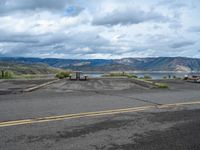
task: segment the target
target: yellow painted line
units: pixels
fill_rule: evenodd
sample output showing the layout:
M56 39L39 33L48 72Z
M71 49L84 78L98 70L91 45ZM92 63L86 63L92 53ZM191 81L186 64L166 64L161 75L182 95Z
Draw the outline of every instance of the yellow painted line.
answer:
M145 109L155 107L154 105L149 105L151 106L147 106L135 107L120 109L108 110L102 111L88 112L81 113L71 114L56 116L47 117L41 118L37 118L40 119L50 119L59 118L57 117L61 118L70 117L83 115L96 114L103 113L116 112L127 111L137 109L135 110L140 109Z
M146 106L142 107L138 107L130 108L121 109L109 110L105 111L89 112L81 113L71 114L63 115L55 116L45 117L33 119L20 120L14 121L0 122L0 128L1 126L1 125L10 124L18 124L30 122L40 122L52 120L59 120L57 119L62 120L68 118L80 117L92 115L103 114L109 114L107 113L111 114L114 113L125 112L130 111L144 109L153 108L156 106Z
M161 108L166 108L172 106L170 107L175 106L191 105L200 104L200 101L196 101L192 102L185 102L179 103L169 104L165 104L157 107L159 108L163 109Z
M194 102L188 102L178 103L170 104L156 105L144 106L140 107L136 107L120 109L108 110L104 111L88 112L72 114L68 114L64 115L56 116L45 117L32 119L20 120L12 121L0 122L0 127L4 127L13 126L29 124L40 123L55 121L65 120L72 119L87 117L95 117L100 116L111 115L123 113L137 112L146 110L154 108L159 109L168 108L173 106L174 107L185 105L196 105L200 104L200 101L196 101Z
M105 115L118 114L120 113L131 112L143 110L155 107L156 106L145 106L143 107L136 107L132 108L120 109L104 111L90 112L82 113L72 114L57 116L47 117L32 119L22 120L14 121L0 122L0 127L12 126L16 125L29 124L38 123L54 121L64 120L71 119L86 117L100 116Z
M55 121L65 120L72 119L87 117L93 117L107 115L111 115L123 113L130 112L128 113L133 112L137 112L142 111L147 109L144 108L140 108L142 109L129 110L121 112L112 112L97 114L90 114L82 116L73 116L65 118L59 118L47 120L42 120L36 121L32 120L34 121L31 120L26 122L12 123L7 122L7 124L4 124L0 125L0 127L16 126L19 125L28 124L41 123Z

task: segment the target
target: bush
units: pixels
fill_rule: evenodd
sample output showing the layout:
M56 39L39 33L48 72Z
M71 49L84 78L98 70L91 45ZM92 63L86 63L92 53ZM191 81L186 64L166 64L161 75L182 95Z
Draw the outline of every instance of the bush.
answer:
M11 71L1 71L0 78L3 79L12 79L13 77L13 72Z
M68 71L64 72L61 72L57 74L56 75L57 78L62 79L66 78L70 76L71 72L66 72Z
M151 76L146 74L147 75L142 76L144 77L139 77L139 79L144 80L149 80L153 78Z
M109 76L126 76L126 73L122 72L123 73L118 72L120 73L110 73Z
M152 79L152 77L148 75L144 75L144 79Z
M163 79L167 79L167 77L165 76L163 76Z
M111 73L108 75L106 76L116 77L120 77L121 76L131 78L138 78L137 75L123 72L119 73L121 72L117 73Z
M159 88L169 88L167 84L163 83L155 83L155 85Z
M127 74L126 76L129 78L138 78L138 76L134 74Z

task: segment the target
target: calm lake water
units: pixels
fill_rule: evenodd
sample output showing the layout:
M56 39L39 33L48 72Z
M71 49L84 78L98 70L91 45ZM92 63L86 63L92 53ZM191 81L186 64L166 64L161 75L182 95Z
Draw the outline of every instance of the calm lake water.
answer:
M163 79L163 77L167 77L168 79L169 75L172 79L173 77L174 76L182 78L186 75L200 75L200 72L195 72L191 73L185 72L134 72L129 74L134 74L138 76L139 77L144 77L144 75L148 75L152 77L152 79ZM95 77L93 78L97 77L95 78L101 77L105 74L103 73L86 73L86 75L88 75L90 77Z

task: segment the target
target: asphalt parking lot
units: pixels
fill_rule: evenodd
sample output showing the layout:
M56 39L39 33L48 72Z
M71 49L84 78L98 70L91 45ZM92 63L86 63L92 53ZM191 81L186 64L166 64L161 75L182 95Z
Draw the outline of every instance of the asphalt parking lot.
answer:
M200 118L199 119L200 109L200 84L190 83L183 81L167 80L158 82L165 82L171 87L168 89L158 89L138 84L130 79L119 79L102 79L86 81L76 81L62 80L35 91L24 93L12 93L8 94L4 93L0 94L0 149L4 150L7 149L11 150L24 149L73 149L78 150L87 149L142 149L152 150L161 149L170 149L191 150L200 148L199 132ZM72 118L60 116L74 114L87 113L94 112L94 114L86 116L81 116ZM10 126L3 126L2 123L32 119L31 121L20 124L15 123ZM38 122L38 118L45 120L44 117L53 117L42 122ZM182 104L166 107L162 107L166 104ZM96 113L100 111L109 111L114 110L110 112ZM127 108L134 108L134 110L127 110ZM140 108L145 106L145 110ZM124 109L121 113L119 110ZM5 85L0 83L0 86ZM20 87L20 83L17 85Z

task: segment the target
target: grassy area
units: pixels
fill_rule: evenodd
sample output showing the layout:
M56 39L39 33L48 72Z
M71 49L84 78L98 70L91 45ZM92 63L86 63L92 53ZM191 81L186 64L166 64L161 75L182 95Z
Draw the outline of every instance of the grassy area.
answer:
M45 78L50 75L46 74L16 74L13 72L9 70L1 70L0 73L0 79L34 79Z
M12 72L17 75L21 75L28 74L26 75L32 74L30 75L45 74L55 74L61 71L63 71L62 69L54 68L44 64L24 64L20 63L6 62L1 62L0 60L0 70L8 71L12 71Z
M1 62L0 60L0 79L33 79L49 77L49 75L54 74L56 74L62 71L64 70L58 68L54 68L44 64L24 64L20 63L6 62Z
M140 77L140 79L149 80L153 78L149 75L147 74L146 74L145 73L144 77Z
M61 72L60 72L56 74L56 78L63 79L69 77L70 77L71 73L70 71L63 71Z
M148 75L144 75L144 77L142 77L138 78L138 76L133 74L122 72L117 72L115 73L111 73L107 75L104 76L109 77L123 77L134 78L136 80L141 81L146 83L151 84L158 88L169 88L169 86L167 84L163 83L158 83L153 81L149 81L153 78L152 77Z
M122 72L118 72L114 73L115 72L105 75L107 77L123 77L134 78L138 78L136 75L128 73Z
M19 79L35 79L40 78L46 75L38 74L34 75L36 74L22 74L20 75L14 75L14 77L12 78Z
M139 78L141 79L136 79L150 84L153 84L155 87L160 88L164 88L162 89L166 88L170 88L169 87L168 85L164 83L160 83L152 81L150 81L147 79L143 79Z
M14 74L13 73L12 71L8 71L2 70L0 74L0 79L12 79Z
M163 83L155 83L155 85L159 88L169 88L169 86L167 84Z
M170 78L166 76L163 76L163 79L169 79L180 80L184 78L178 77L174 75L175 76L170 76Z
M5 74L3 78L1 73L0 78L1 79L31 79L29 80L34 79L39 79L48 77L52 77L46 74L22 74L18 75L13 73L14 72L9 71L5 71ZM53 78L53 75L52 76Z

